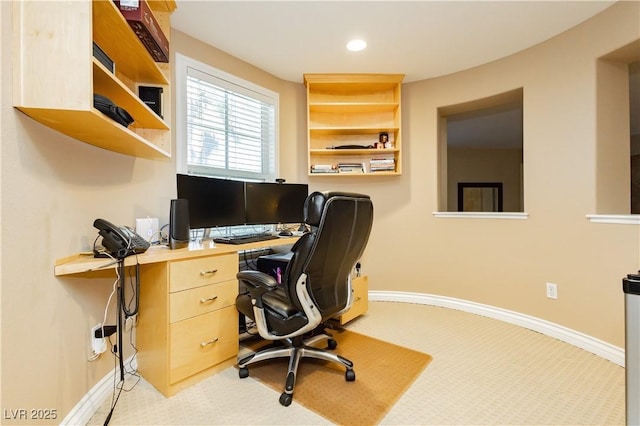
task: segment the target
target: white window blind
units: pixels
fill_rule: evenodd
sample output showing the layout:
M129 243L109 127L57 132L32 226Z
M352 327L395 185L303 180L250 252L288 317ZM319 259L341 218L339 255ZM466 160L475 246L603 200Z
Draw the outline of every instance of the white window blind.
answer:
M278 94L187 58L182 57L178 64L178 90L183 90L178 95L178 122L183 125L178 131L178 172L258 181L274 181L277 175L276 164L276 149Z

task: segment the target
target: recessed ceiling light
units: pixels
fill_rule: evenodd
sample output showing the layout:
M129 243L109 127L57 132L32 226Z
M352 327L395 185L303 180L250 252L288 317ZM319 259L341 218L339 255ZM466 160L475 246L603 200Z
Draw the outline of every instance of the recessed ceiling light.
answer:
M354 40L349 41L346 46L349 51L357 52L365 49L367 45L367 43L363 40L358 39L354 39Z

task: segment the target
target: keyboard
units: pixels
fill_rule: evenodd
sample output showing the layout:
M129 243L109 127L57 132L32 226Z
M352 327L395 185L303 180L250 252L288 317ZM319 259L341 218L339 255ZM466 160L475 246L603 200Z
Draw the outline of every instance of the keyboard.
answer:
M267 234L256 234L254 235L248 235L225 237L217 237L212 240L216 243L229 244L236 245L269 240L278 239L279 237L275 235Z

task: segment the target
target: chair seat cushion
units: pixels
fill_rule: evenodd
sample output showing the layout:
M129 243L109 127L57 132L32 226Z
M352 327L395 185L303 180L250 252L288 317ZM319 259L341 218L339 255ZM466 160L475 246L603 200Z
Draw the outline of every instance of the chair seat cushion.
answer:
M289 302L285 293L280 287L274 291L263 294L263 303L267 325L274 335L284 335L289 334L303 327L308 322L305 316ZM255 315L253 311L253 305L249 294L240 294L236 300L236 306L239 312L255 321Z
M263 303L267 311L271 314L283 319L289 318L299 313L299 311L291 304L282 288L279 288L274 291L263 295Z

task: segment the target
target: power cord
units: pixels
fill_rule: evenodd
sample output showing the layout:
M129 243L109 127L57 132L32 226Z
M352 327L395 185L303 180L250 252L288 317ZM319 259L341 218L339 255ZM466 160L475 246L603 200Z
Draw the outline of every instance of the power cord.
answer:
M138 313L139 308L140 280L140 265L136 254L136 263L135 267L136 273L135 282L136 280L135 289L132 283L133 280L131 274L129 274L129 282L131 287L132 295L128 305L123 302L126 300L125 293L125 287L124 285L120 287L120 293L122 302L122 308L126 318L134 316ZM130 309L130 305L133 300L135 300L135 305L133 309Z
M111 351L114 356L114 371L117 371L118 365L120 369L120 381L117 381L116 374L114 374L114 389L112 395L112 400L110 410L103 425L107 426L110 421L121 394L123 390L127 392L133 389L140 380L140 376L130 363L131 371L127 371L123 362L122 334L119 334L119 346L113 344L109 337L109 342L111 347ZM118 329L118 333L122 333L122 314L127 318L137 314L139 305L139 292L140 278L139 269L140 265L136 255L136 288L133 289L132 278L129 274L129 282L134 293L129 301L129 307L125 302L125 283L122 279L119 296L120 299L117 325ZM125 274L124 259L120 260L116 271L122 269L122 274L117 273L118 279L116 283L120 282L121 277ZM136 380L129 389L125 388L126 375L136 377ZM134 349L133 359L138 351L137 347L133 344L133 328L129 337L129 342ZM135 307L131 310L131 302L135 299Z
M125 380L117 381L117 375L114 373L114 386L112 394L110 410L105 420L103 425L107 426L111 419L116 406L123 391L128 392L134 389L140 381L141 377L133 367L129 364L132 371L124 373L136 378L135 382L127 389L125 386ZM114 351L113 345L109 337L109 342L112 348L111 351L114 356L114 372L118 367L118 362L122 353L122 347ZM130 337L130 342L134 350L134 354L131 359L137 354L138 350L133 344L131 334Z
M102 336L106 336L105 335L104 327L107 319L108 310L112 299L117 290L117 286L120 279L120 273L119 268L115 268L116 274L116 278L113 284L112 291L108 298L107 302L105 306L101 328ZM87 360L91 362L96 360L100 357L101 353L97 353L92 350L92 353ZM106 251L105 253L108 257L115 261L116 259L108 253Z
M243 250L243 260L247 268L253 270L257 270L257 262L255 258L251 259L247 255L248 250Z
M160 228L159 232L160 236L159 243L161 245L167 245L169 242L168 230L169 224L165 224Z

